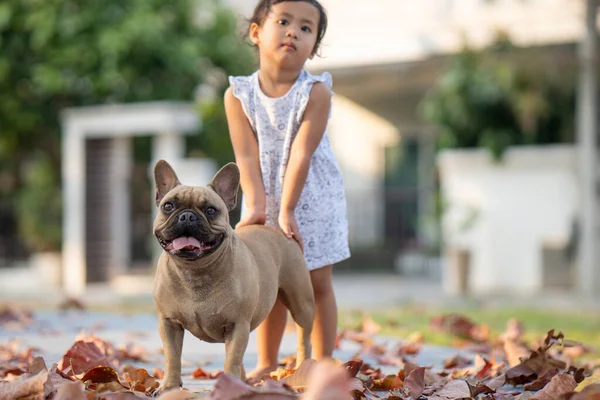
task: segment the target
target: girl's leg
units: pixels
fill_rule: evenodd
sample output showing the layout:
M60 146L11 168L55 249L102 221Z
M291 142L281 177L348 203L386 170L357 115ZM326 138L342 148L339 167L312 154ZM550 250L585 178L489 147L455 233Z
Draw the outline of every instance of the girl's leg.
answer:
M287 313L287 309L279 299L278 299L267 318L261 323L257 329L257 346L258 356L257 365L254 371L250 372L246 378L259 378L266 374L276 370L278 366L278 354L280 345L286 324Z
M312 349L312 358L319 360L331 358L334 349L337 332L337 307L332 282L332 266L330 265L310 271L315 298L316 308L316 314L311 337Z

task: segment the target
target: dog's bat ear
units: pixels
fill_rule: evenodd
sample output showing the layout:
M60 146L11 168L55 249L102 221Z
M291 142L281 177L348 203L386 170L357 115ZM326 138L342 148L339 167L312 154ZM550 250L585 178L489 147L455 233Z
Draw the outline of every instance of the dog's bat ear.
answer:
M159 160L156 164L154 169L154 173L156 189L156 205L158 206L166 194L175 187L181 184L175 172L169 163L164 160Z
M240 173L239 169L235 163L228 163L217 172L208 186L212 188L224 201L229 211L233 210L237 203L237 197L240 180Z

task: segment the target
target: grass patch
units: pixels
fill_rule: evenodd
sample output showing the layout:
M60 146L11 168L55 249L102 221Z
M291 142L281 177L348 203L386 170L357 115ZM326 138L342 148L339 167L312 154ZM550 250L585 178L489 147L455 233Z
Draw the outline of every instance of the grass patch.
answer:
M592 347L594 351L594 356L600 356L600 314L596 313L576 311L572 312L511 308L461 309L449 309L420 306L408 306L399 308L388 308L376 311L369 311L368 315L382 328L379 334L388 336L401 337L406 337L415 332L421 332L427 344L444 345L452 345L456 338L449 334L435 331L429 325L433 316L449 313L458 313L468 317L478 324L487 324L491 329L493 338L498 337L506 328L507 321L513 318L522 322L524 329L524 339L529 342L545 337L547 332L552 329L563 332L566 339L579 341ZM339 324L342 328L359 329L365 314L365 311L341 310L339 314Z

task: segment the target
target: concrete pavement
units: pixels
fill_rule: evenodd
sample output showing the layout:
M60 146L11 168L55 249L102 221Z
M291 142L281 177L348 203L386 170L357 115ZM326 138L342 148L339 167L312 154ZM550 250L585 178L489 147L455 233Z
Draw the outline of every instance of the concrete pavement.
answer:
M0 329L0 343L17 338L23 347L33 347L37 349L36 354L43 356L48 367L60 360L74 342L76 336L83 330L111 343L118 347L133 343L144 346L148 358L146 362L131 362L131 364L147 369L151 374L154 367L164 369L164 357L160 351L162 346L158 333L156 315L147 313L126 314L72 311L67 312L51 311L34 312L35 325L22 331L15 331ZM198 340L187 332L184 341L182 374L185 388L196 393L208 393L214 385L214 381L193 379L192 372L199 366L209 372L215 372L223 369L225 353L223 344L211 344ZM411 360L420 365L441 367L443 360L459 353L456 349L432 346L425 346L421 352ZM339 348L333 356L343 361L349 361L361 348L360 344L343 339ZM245 370L252 370L256 362L257 356L255 333L252 333L244 360ZM295 353L296 338L295 333L286 332L281 346L280 357ZM399 339L377 337L376 342L392 347ZM398 373L399 366L382 366L384 373ZM376 361L365 355L360 356L366 361L376 365Z

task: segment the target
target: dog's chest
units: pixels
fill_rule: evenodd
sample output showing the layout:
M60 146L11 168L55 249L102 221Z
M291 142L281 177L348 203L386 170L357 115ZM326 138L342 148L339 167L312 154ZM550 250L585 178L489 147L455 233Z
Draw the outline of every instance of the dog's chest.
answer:
M220 307L216 304L206 303L201 303L179 309L165 312L165 317L174 322L180 325L199 339L208 342L224 342L228 333L232 331L234 324L233 319L228 316L227 310Z

